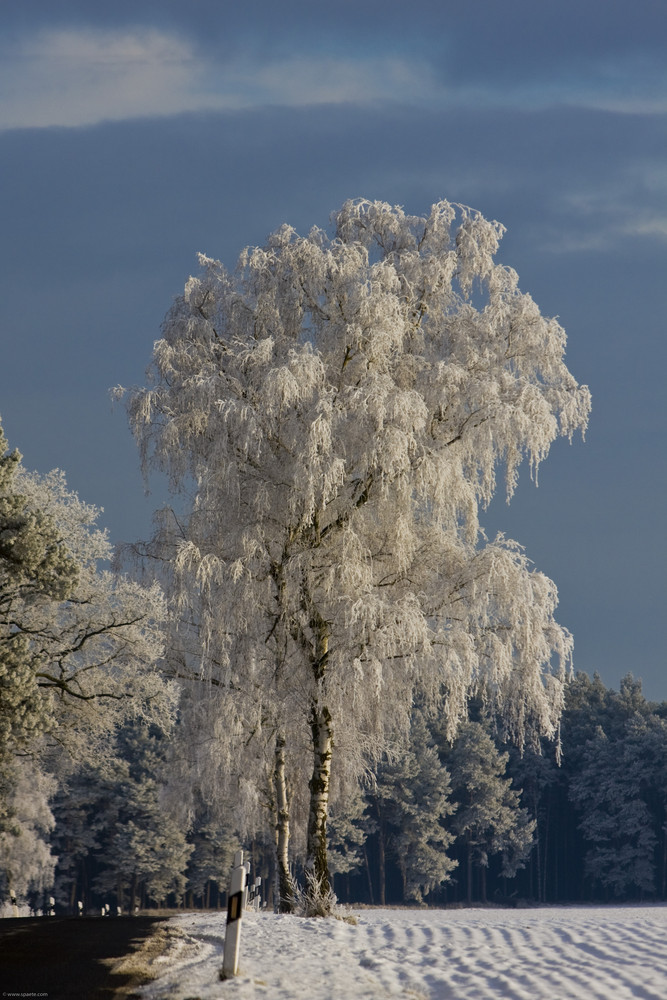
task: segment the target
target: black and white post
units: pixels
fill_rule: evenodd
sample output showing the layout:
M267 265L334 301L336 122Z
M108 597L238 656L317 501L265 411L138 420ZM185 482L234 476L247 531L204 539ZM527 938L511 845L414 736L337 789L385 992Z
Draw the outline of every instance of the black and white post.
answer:
M222 979L235 976L237 972L240 943L241 924L245 900L245 893L247 874L247 870L243 862L243 851L238 851L235 856L229 892L226 931L224 945Z

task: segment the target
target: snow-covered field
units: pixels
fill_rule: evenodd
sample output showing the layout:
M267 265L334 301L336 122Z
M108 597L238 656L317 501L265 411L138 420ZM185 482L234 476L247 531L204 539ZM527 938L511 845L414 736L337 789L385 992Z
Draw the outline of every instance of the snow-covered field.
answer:
M247 913L243 921L239 975L233 980L219 982L226 915L189 913L174 918L168 926L167 953L149 963L159 978L140 992L147 998L170 1000L228 998L232 1000L361 1000L400 997L423 1000L481 1000L501 998L523 1000L667 1000L667 906L626 906L622 907L550 907L518 910L478 909L444 910L370 909L351 910L358 922L356 926L337 920L308 919L263 913Z

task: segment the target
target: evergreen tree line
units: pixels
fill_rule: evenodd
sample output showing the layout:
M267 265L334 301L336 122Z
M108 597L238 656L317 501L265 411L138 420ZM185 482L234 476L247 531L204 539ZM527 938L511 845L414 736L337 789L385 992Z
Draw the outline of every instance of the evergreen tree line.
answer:
M498 740L495 721L474 708L452 744L437 724L415 710L408 745L398 746L371 771L356 793L338 801L329 824L330 863L337 897L344 902L445 905L481 902L504 905L665 899L667 875L667 705L646 702L639 682L626 676L617 692L582 673L569 683L561 727L561 762L553 742L518 750ZM233 853L243 845L264 882L264 896L273 905L275 870L275 807L268 786L253 828L238 829L244 803L233 799L213 804L200 800L187 818L173 760L174 743L158 725L134 721L123 726L103 762L83 764L43 797L42 825L33 821L31 848L52 861L52 884L40 884L39 870L23 895L35 911L43 906L43 895L54 894L59 911L75 913L80 899L88 912L97 912L106 901L130 913L136 908L163 906L223 906ZM303 859L296 841L291 862L296 878L303 877ZM8 899L9 885L5 876L1 892ZM3 843L13 834L5 827Z
M599 677L578 673L566 688L559 747L546 740L520 751L498 739L496 721L474 712L451 747L439 734L437 725L425 727L421 717L412 728L410 749L395 763L382 766L376 791L368 795L374 826L363 846L365 880L359 870L349 882L351 897L376 902L404 903L414 900L437 904L478 901L510 905L665 899L667 870L667 703L650 703L642 694L641 683L629 675L622 680L619 692L606 688ZM347 889L338 878L337 889L344 899Z

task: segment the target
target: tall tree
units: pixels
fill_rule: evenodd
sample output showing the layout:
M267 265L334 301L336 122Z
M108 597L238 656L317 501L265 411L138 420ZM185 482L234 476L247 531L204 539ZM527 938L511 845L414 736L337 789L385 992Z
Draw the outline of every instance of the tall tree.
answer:
M105 743L109 729L128 716L154 711L159 716L174 702L162 675L156 668L164 647L161 627L165 614L163 596L157 584L146 588L128 578L100 568L112 556L107 534L96 525L100 510L83 502L67 486L63 472L56 470L43 477L23 469L18 452L7 454L5 437L0 437L0 697L0 750L9 753L28 747L35 753L37 737L49 736L58 744L66 743L79 754Z
M187 890L195 896L201 897L203 904L208 908L210 904L210 892L212 882L216 885L218 897L228 888L229 873L233 865L234 857L240 846L237 838L227 829L216 823L206 822L206 818L199 816L189 839L193 849L188 863L187 876Z
M386 723L408 729L413 690L420 685L428 701L441 698L453 732L465 714L468 695L480 688L501 707L508 731L520 743L531 729L553 733L562 704L562 686L571 637L554 622L555 586L530 568L517 546L501 538L479 549L478 507L494 495L497 467L504 464L507 494L511 496L524 455L535 471L555 438L585 428L590 404L588 390L578 385L563 363L565 333L555 320L544 319L530 296L519 290L516 272L493 261L504 228L467 209L440 202L422 219L382 202L348 201L336 215L333 239L317 228L302 238L286 225L271 236L266 247L244 251L233 275L215 260L200 256L201 269L167 315L151 368L152 387L133 391L127 408L145 463L166 471L176 489L191 481L195 498L182 529L173 570L183 598L199 590L203 663L217 683L259 692L283 735L309 733L312 756L306 866L324 894L328 889L326 828L334 738L339 758L351 773L363 766L359 733L367 733L378 753Z
M22 482L21 454L15 450L9 453L6 438L0 425L0 758L24 746L46 722L49 715L48 700L37 676L47 661L38 627L34 625L34 610L45 608L52 613L73 591L79 579L79 566L63 540L61 531L49 512L33 502L30 484Z
M166 732L158 727L148 727L139 720L125 723L118 737L118 757L112 782L104 850L101 860L103 867L96 880L97 888L115 894L119 905L124 906L125 892L129 889L129 908L132 913L139 895L161 904L172 891L180 900L185 889L185 872L193 847L187 843L187 829L173 810L164 807L163 795L167 781L166 752Z
M512 779L505 776L508 754L499 752L489 734L480 722L467 722L462 726L451 751L446 758L451 775L454 801L459 804L451 822L451 828L464 843L467 863L467 902L472 902L472 884L473 866L478 866L482 879L482 899L486 900L486 885L485 872L491 856L501 854L503 858L503 874L511 878L525 861L532 849L535 822L520 805L520 793L512 787Z
M52 778L44 773L27 757L13 760L13 780L8 790L4 821L0 823L0 898L5 899L12 893L16 898L25 897L30 893L36 898L52 885L56 859L50 851L49 835L54 825L54 818L49 805L49 798L53 795L55 783Z
M109 752L115 728L128 718L169 716L175 705L175 690L170 690L157 666L163 650L162 624L166 613L163 597L157 584L147 587L101 567L112 556L107 534L96 525L100 512L68 489L63 473L56 470L43 477L23 469L19 452L7 453L7 443L0 427L0 827L4 822L5 854L27 842L21 831L27 828L15 806L21 769L14 759L17 754L30 755L36 787L55 789L47 774L54 773L64 780L86 760L92 762Z
M653 719L649 723L637 713L625 725L622 733L609 738L600 727L586 745L580 770L570 780L570 796L580 811L580 825L587 842L586 874L618 897L652 894L656 891L655 850L660 832L659 825L664 815L661 808L658 823L650 810L651 792L659 790L665 766L665 738L667 731L662 720ZM662 797L658 791L658 803Z
M447 820L457 808L451 799L450 777L440 758L422 714L416 710L413 716L408 742L402 750L380 764L377 769L375 785L369 795L372 817L376 822L379 865L379 901L382 906L386 901L386 871L385 856L388 848L394 858L402 877L404 901L423 902L424 897L448 880L457 863L446 853L455 838L447 827Z
M346 875L357 870L362 865L362 849L367 837L368 827L368 804L364 797L361 787L353 787L342 797L335 802L329 816L328 830L329 867L332 874Z
M94 876L109 851L110 833L118 819L121 803L117 793L119 764L111 747L104 760L98 760L97 766L91 761L83 761L79 767L60 779L52 804L55 826L52 836L52 850L57 859L53 893L57 905L65 908L71 914L77 913L77 902L81 902L87 912L93 906Z
M563 787L565 783L564 771L557 761L553 745L544 739L541 746L527 748L522 754L514 745L507 748L509 756L507 775L511 776L514 786L522 789L522 801L535 823L534 846L530 858L529 886L525 894L542 903L547 901L547 887L550 883L550 856L553 852L554 829L560 815L567 806L567 790ZM570 871L574 866L574 858L569 857Z

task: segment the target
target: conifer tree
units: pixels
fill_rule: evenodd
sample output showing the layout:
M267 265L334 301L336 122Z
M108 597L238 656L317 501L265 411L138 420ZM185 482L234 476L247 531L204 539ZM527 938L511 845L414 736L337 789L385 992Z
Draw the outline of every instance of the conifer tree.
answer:
M372 806L371 814L377 823L380 869L380 904L386 901L385 881L386 877L385 854L388 849L394 858L402 877L404 901L423 902L425 896L448 880L457 863L446 854L454 839L446 820L457 809L451 800L450 774L441 764L438 752L421 713L417 711L413 716L408 743L401 751L378 766L375 786L369 796Z
M359 869L362 861L362 849L367 836L368 804L359 785L353 785L345 795L334 799L331 813L329 817L328 828L329 867L332 874L348 874Z
M664 765L664 726L657 742L652 739L650 730L640 716L636 715L625 725L623 735L609 738L600 727L586 746L581 770L570 778L570 796L581 812L580 826L588 844L585 873L619 898L655 892L655 850L657 842L657 830L647 802L647 791L656 780L656 766ZM662 754L655 756L655 750L662 746Z
M118 814L110 834L104 859L105 871L96 878L98 888L117 893L121 906L125 889L129 889L129 908L132 913L140 893L157 903L162 903L171 892L181 899L185 890L187 864L194 847L187 841L187 831L177 817L164 807L162 792L166 784L165 764L166 748L165 733L156 727L151 729L140 723L128 723L119 736L119 771L116 787Z
M51 839L52 851L57 859L53 894L57 904L71 914L77 913L77 905L80 900L86 913L94 904L93 879L108 852L111 834L119 817L121 802L118 794L119 766L112 748L108 747L104 762L83 761L81 765L60 776L52 804L55 825Z
M561 810L558 795L563 796L567 806L566 773L558 762L553 743L543 739L538 746L528 748L521 754L514 745L507 748L509 756L507 772L515 787L522 789L521 800L530 816L535 821L534 838L534 847L530 857L530 879L526 895L542 903L547 901L547 886L549 878L549 858L557 832L557 826ZM569 869L574 867L575 859L570 857ZM562 754L564 748L560 745L558 752Z
M146 587L101 568L101 563L110 559L111 549L106 533L96 525L100 512L68 489L63 473L57 470L41 477L22 468L18 451L7 455L4 436L0 439L0 755L29 747L34 754L52 731L58 731L57 746L65 746L80 759L86 753L94 754L105 743L109 730L128 716L154 713L157 718L173 709L174 698L156 666L162 652L161 626L165 612L163 597L157 584Z
M63 782L86 760L92 762L109 748L115 726L128 716L169 715L175 702L156 667L162 648L160 629L165 609L158 586L146 588L99 568L111 553L106 534L95 525L100 512L67 489L64 475L57 470L43 477L23 469L19 452L7 453L7 443L0 426L0 828L3 832L3 854L9 858L33 842L35 859L42 857L42 870L53 872L54 860L49 853L48 834L53 818L46 803L44 789L57 790L50 773ZM14 758L30 755L34 789L45 800L36 812L22 816L30 801L18 792L27 786L22 776L27 765Z
M472 902L473 880L473 866L478 867L482 878L482 899L486 898L485 872L491 856L502 853L504 875L511 878L525 861L532 847L535 823L520 805L520 793L512 788L511 778L505 777L508 754L499 752L489 734L480 722L467 722L462 726L450 752L445 756L451 776L454 800L458 806L451 822L451 829L464 844L467 866L467 902Z
M33 735L47 725L50 713L47 696L39 682L38 674L48 661L48 654L39 641L41 637L34 620L35 610L45 608L52 614L59 603L69 597L79 580L79 565L63 540L61 531L51 514L32 502L30 484L22 482L21 455L17 450L7 453L7 442L0 424L0 759L25 745Z
M200 817L195 817L188 841L192 848L186 872L187 882L187 890L195 896L200 897L206 907L210 907L210 889L212 883L216 884L219 893L227 891L230 871L233 865L234 857L240 846L238 838L228 828L213 822L208 822Z
M0 899L6 899L12 894L18 899L25 898L30 894L39 895L52 886L56 859L50 851L49 837L54 825L54 818L49 803L56 782L27 757L13 759L11 781L7 790L4 821L0 826Z

